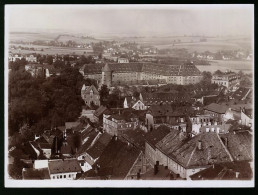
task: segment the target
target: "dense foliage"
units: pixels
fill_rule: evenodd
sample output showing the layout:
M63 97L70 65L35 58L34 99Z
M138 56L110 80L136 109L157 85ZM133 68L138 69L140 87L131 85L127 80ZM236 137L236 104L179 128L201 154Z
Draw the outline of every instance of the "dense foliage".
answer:
M67 121L74 121L80 116L81 108L84 103L80 95L82 86L85 82L82 76L77 69L67 67L62 70L61 75L48 78L40 77L33 77L23 69L12 69L9 74L9 136L19 132L25 135L34 135L35 133L40 134L43 130L61 126Z

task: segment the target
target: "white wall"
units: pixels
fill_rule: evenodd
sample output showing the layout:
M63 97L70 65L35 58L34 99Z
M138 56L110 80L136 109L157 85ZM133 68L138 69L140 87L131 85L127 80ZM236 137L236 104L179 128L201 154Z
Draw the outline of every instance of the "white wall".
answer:
M48 160L35 160L33 166L34 169L48 168Z

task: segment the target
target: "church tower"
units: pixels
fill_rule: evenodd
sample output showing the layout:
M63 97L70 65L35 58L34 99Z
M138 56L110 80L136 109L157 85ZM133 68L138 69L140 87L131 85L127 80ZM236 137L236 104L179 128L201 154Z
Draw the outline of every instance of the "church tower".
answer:
M107 85L108 88L111 87L112 81L112 72L108 64L106 63L102 70L102 76L101 85Z

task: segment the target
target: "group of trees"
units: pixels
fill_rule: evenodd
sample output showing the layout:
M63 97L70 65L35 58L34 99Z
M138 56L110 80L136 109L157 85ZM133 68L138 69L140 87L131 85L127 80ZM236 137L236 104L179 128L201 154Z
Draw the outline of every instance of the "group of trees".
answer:
M102 86L99 92L100 94L100 101L101 105L111 108L119 108L119 107L121 108L123 103L123 99L121 98L119 93L121 93L117 90L116 90L111 93L109 93L109 90L106 85L102 85Z
M45 130L64 125L65 121L74 121L80 116L81 108L84 103L81 97L81 88L84 82L83 77L79 72L78 69L67 67L62 70L60 76L51 77L47 79L43 77L33 77L23 69L12 69L9 75L9 101L8 99L9 107L9 136L19 134L23 134L25 139L30 139L35 133L40 134Z

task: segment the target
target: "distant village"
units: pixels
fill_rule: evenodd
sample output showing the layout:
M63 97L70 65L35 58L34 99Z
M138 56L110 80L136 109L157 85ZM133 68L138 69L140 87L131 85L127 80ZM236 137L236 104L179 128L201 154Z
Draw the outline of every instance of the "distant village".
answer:
M94 80L95 84L82 84L80 94L83 104L80 115L75 121L66 121L63 125L44 130L42 134L34 134L34 139L28 141L19 146L11 146L8 151L9 165L13 170L17 165L15 158L19 157L19 163L22 163L20 179L27 180L173 180L249 180L253 178L254 163L253 144L254 127L253 120L253 85L245 85L241 82L243 75L231 71L223 72L219 70L207 77L195 66L202 60L209 60L218 59L222 60L237 59L252 60L252 55L241 51L213 53L209 52L189 54L188 60L184 60L159 58L153 57L155 53L164 52L153 48L140 48L131 43L119 45L115 42L83 46L75 45L70 41L70 46L87 48L91 53L83 57L75 54L55 55L9 53L9 59L12 63L24 61L23 69L33 77L43 75L44 79L57 78L62 74L62 66L68 66L79 71L85 80ZM105 97L117 93L120 103L108 104ZM9 74L14 70L9 67Z

